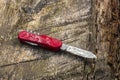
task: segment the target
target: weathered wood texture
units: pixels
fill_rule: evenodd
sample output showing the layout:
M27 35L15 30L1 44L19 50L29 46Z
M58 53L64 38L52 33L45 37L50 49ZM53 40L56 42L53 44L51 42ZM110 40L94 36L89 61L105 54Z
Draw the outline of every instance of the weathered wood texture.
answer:
M117 0L100 0L98 1L96 0L96 5L94 10L96 10L95 13L96 16L95 17L96 19L95 20L96 32L97 30L96 37L97 37L96 42L97 42L96 51L98 58L98 60L96 65L97 71L96 70L96 75L100 75L99 71L100 72L101 72L103 76L100 76L96 79L111 80L112 80L113 77L113 80L119 80L120 78L120 20L119 22L120 18L120 2ZM110 79L106 78L108 77L110 78ZM111 76L111 78L109 77L110 76Z
M117 0L61 0L0 0L0 57L0 79L3 80L120 80L120 41L119 36L120 38L119 15L119 1ZM18 31L23 29L28 29L57 38L61 40L65 43L71 45L91 51L96 54L98 58L97 60L85 59L62 51L58 52L52 52L48 50L40 48L22 44L18 41L17 36Z

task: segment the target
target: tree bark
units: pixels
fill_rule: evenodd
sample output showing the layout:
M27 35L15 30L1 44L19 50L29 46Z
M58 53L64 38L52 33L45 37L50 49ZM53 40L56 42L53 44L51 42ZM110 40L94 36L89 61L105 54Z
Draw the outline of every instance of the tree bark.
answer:
M103 79L107 77L108 76L112 77L109 80L112 78L118 80L120 79L120 61L119 63L120 59L120 38L119 40L120 36L120 25L119 27L120 23L119 21L120 17L120 2L117 0L104 0L102 1L96 1L96 8L95 6L96 13L96 17L95 21L96 25L95 24L96 28L96 30L97 34L96 32L97 42L96 40L97 44L96 50L99 60L97 62L98 70L95 72L99 71L98 72L100 71L104 73L101 74L106 74L102 76L104 77L99 77L99 78ZM99 73L97 74L96 72L96 75L99 75Z
M0 80L120 80L120 19L120 0L0 0L0 57ZM78 47L87 50L91 51L97 56L97 60L91 59L87 59L73 55L63 51L57 52L53 52L39 47L35 47L28 45L24 45L19 42L17 38L18 31L24 29L32 30L41 33L39 34L44 34L60 39L63 43Z

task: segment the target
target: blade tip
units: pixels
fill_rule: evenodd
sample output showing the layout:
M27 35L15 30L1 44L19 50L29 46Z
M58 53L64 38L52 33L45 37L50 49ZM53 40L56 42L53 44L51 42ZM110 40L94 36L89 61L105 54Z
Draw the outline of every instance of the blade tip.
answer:
M91 58L97 59L97 57L95 55Z
M97 59L97 56L95 55L90 56L88 57L87 55L86 59L87 58Z

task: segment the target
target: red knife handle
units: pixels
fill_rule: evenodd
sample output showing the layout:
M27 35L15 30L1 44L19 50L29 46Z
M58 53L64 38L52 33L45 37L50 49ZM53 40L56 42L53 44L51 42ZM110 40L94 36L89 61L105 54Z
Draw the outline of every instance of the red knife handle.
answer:
M22 42L27 42L37 44L39 46L47 48L55 51L59 50L62 45L62 42L60 40L44 35L38 35L25 31L20 31L18 34L18 39Z

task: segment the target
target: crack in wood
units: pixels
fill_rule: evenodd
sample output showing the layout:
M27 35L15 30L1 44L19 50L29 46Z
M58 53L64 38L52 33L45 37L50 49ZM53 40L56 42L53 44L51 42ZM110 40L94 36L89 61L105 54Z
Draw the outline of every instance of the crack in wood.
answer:
M13 63L4 65L1 65L0 68L2 68L10 66L17 65L21 63L25 63L37 61L42 59L32 59L34 60L30 60L22 61L17 63Z

